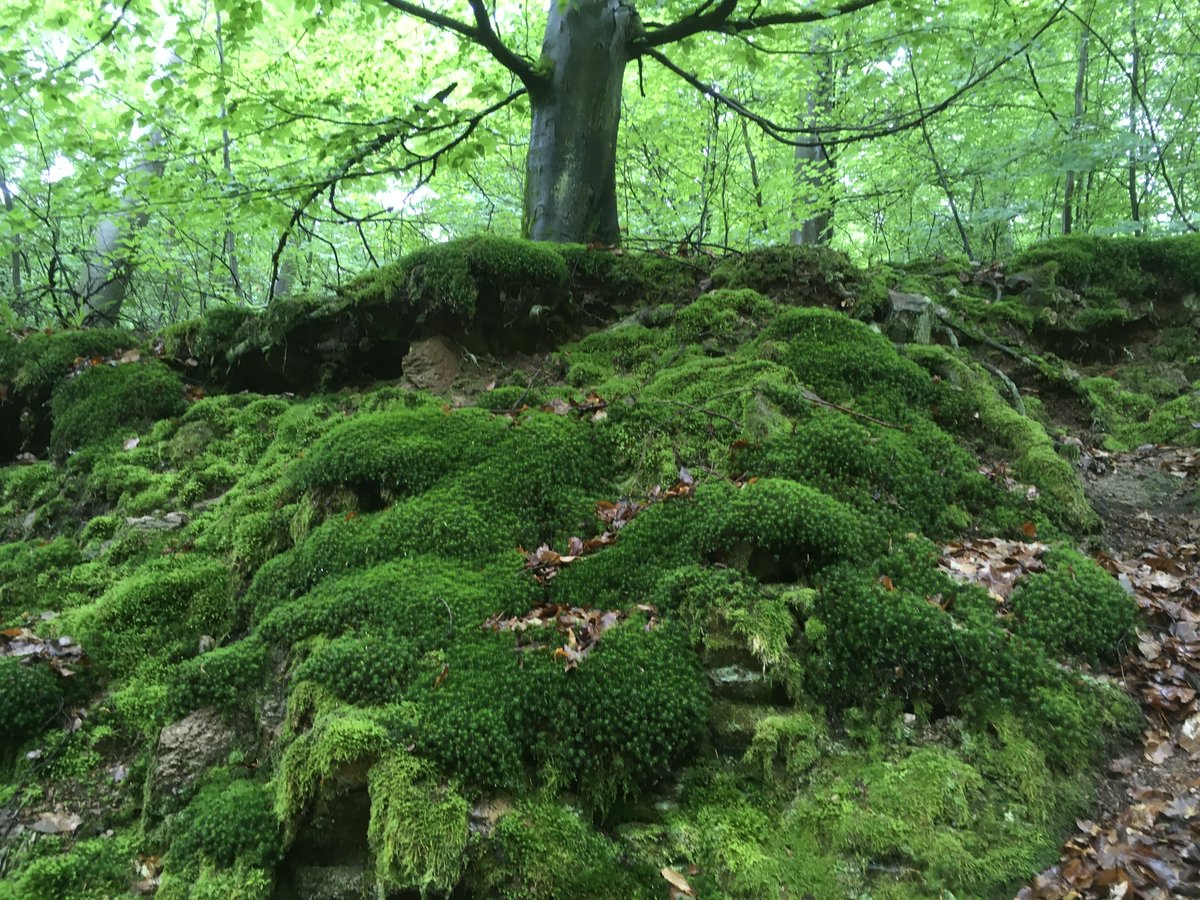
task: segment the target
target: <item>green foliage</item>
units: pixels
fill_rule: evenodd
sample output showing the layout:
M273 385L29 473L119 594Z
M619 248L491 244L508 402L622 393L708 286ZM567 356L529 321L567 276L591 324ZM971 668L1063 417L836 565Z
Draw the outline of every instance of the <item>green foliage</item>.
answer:
M54 420L51 442L52 451L59 459L87 445L128 430L143 429L156 420L181 414L184 409L183 388L179 378L161 363L151 361L117 366L93 366L76 376L61 382L55 390L51 403Z
M220 778L200 790L185 810L177 816L179 825L168 852L168 867L177 869L197 866L204 862L224 868L236 865L254 868L269 868L282 856L282 833L273 809L271 790L265 785L254 781Z
M318 640L312 646L308 654L296 668L293 676L294 680L308 680L326 687L336 696L348 702L366 705L379 704L395 700L410 676L417 660L417 649L413 642L397 638L387 639L352 634L330 640Z
M468 803L451 788L440 783L430 763L399 750L386 756L369 769L368 779L371 807L368 837L375 859L376 882L386 890L420 890L423 896L429 890L449 892L457 883L461 875L467 841Z
M1019 582L1011 597L1011 607L1020 620L1020 631L1046 646L1050 652L1077 655L1093 661L1116 659L1132 638L1136 605L1132 597L1111 577L1092 560L1066 547L1048 550L1045 556L1046 571L1028 575Z

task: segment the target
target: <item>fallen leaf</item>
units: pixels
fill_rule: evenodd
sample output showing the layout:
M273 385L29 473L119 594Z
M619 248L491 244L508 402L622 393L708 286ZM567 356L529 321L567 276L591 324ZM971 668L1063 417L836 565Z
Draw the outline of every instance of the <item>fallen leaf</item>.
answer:
M672 888L686 896L692 897L696 896L696 893L687 880L682 874L673 869L668 867L664 867L660 871L663 878L669 883Z

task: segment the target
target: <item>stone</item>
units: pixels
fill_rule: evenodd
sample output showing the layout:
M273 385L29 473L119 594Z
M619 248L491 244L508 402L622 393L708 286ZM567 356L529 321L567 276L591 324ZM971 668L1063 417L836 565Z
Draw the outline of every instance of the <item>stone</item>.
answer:
M930 344L934 314L934 306L932 300L924 295L903 293L889 290L890 309L883 325L883 331L893 342L903 344L913 343L922 344Z
M722 667L708 669L707 674L714 697L721 699L748 702L769 702L774 692L774 683L763 671L740 665L728 665Z
M461 368L461 352L447 337L435 336L414 342L402 361L402 372L415 387L435 393L445 393L450 389Z
M162 531L173 530L181 527L188 521L180 512L170 512L161 517L147 516L126 518L126 524L138 530L155 531Z
M503 797L483 797L471 809L468 822L468 826L470 834L478 834L485 837L491 834L500 819L514 808L511 801Z
M365 895L369 885L365 865L361 864L327 866L303 866L295 868L291 874L292 895L299 900L359 900Z
M217 709L211 707L195 711L181 720L163 728L159 735L150 776L149 794L151 811L156 814L174 811L185 803L197 779L208 767L225 762L237 741L237 734Z

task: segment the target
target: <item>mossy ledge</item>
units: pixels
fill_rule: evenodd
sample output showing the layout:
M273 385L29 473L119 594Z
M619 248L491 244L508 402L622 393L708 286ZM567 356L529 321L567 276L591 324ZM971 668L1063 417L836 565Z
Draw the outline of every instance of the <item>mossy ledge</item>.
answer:
M671 868L704 897L1003 897L1056 857L1063 830L1088 811L1094 780L1112 746L1140 725L1136 708L1103 672L1132 638L1134 604L1076 544L1097 523L1069 459L1056 453L1053 426L1031 396L1024 416L1003 397L969 348L894 345L874 327L890 288L987 300L948 263L860 272L841 254L779 247L716 262L476 238L421 251L360 278L332 297L288 299L261 313L228 309L168 329L159 342L120 332L0 335L0 416L17 415L5 452L47 456L0 467L0 630L19 629L23 641L71 637L88 657L70 677L43 660L0 657L0 808L80 813L80 828L4 845L0 898L111 899L157 883L159 896L297 900L328 896L662 897ZM415 337L447 333L496 353L540 352L533 372L513 365L453 399L385 383ZM1003 618L985 590L953 581L938 567L939 544L976 535L1022 539L1031 526L1050 544L1044 571L1019 581ZM1191 345L1172 332L1150 368L1082 371L1092 392L1117 400L1192 378ZM1183 435L1193 393L1181 387L1174 405L1134 405L1106 426L1116 438ZM979 470L1001 458L1039 491L1012 490ZM569 559L538 579L521 561L543 544ZM970 320L985 335L996 319Z

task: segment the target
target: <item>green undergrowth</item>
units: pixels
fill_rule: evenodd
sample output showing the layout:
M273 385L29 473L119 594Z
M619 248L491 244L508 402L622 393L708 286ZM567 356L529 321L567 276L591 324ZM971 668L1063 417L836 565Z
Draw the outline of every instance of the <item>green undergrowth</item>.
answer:
M660 897L664 867L683 874L702 897L1006 895L1055 857L1063 829L1087 808L1087 784L1114 740L1136 727L1136 708L1102 673L1132 638L1133 607L1123 590L1070 544L1097 524L1074 472L1040 424L1012 408L968 355L936 347L901 349L841 308L869 318L879 285L908 287L921 273L895 271L872 282L839 255L803 248L754 253L717 266L714 291L696 296L696 271L673 259L478 239L420 252L358 281L340 302L418 304L425 317L579 303L604 279L643 312L560 346L537 375L510 375L463 406L386 384L315 395L184 392L163 362L93 367L71 378L21 375L52 398L53 459L0 469L0 625L80 642L88 657L71 676L41 661L0 657L0 805L50 803L53 777L29 786L16 773L107 771L121 763L143 806L89 822L85 839L35 838L0 878L0 896L123 897L139 880L137 857L162 859L161 897L269 897L321 869L361 864L364 891L514 897ZM954 582L937 568L938 544L976 534L1019 538L1031 524L1053 544L1044 571L1019 582L1002 616L986 591ZM228 309L171 331L167 359L187 354L205 368L239 341L296 333L303 303L259 317ZM211 722L214 710L233 744L173 795L157 766L160 731L169 724ZM53 753L75 708L88 709L87 751L39 769L33 751ZM525 562L543 544L569 561L530 573ZM981 458L1007 460L1018 486L980 471ZM346 840L346 859L307 859L311 847Z

